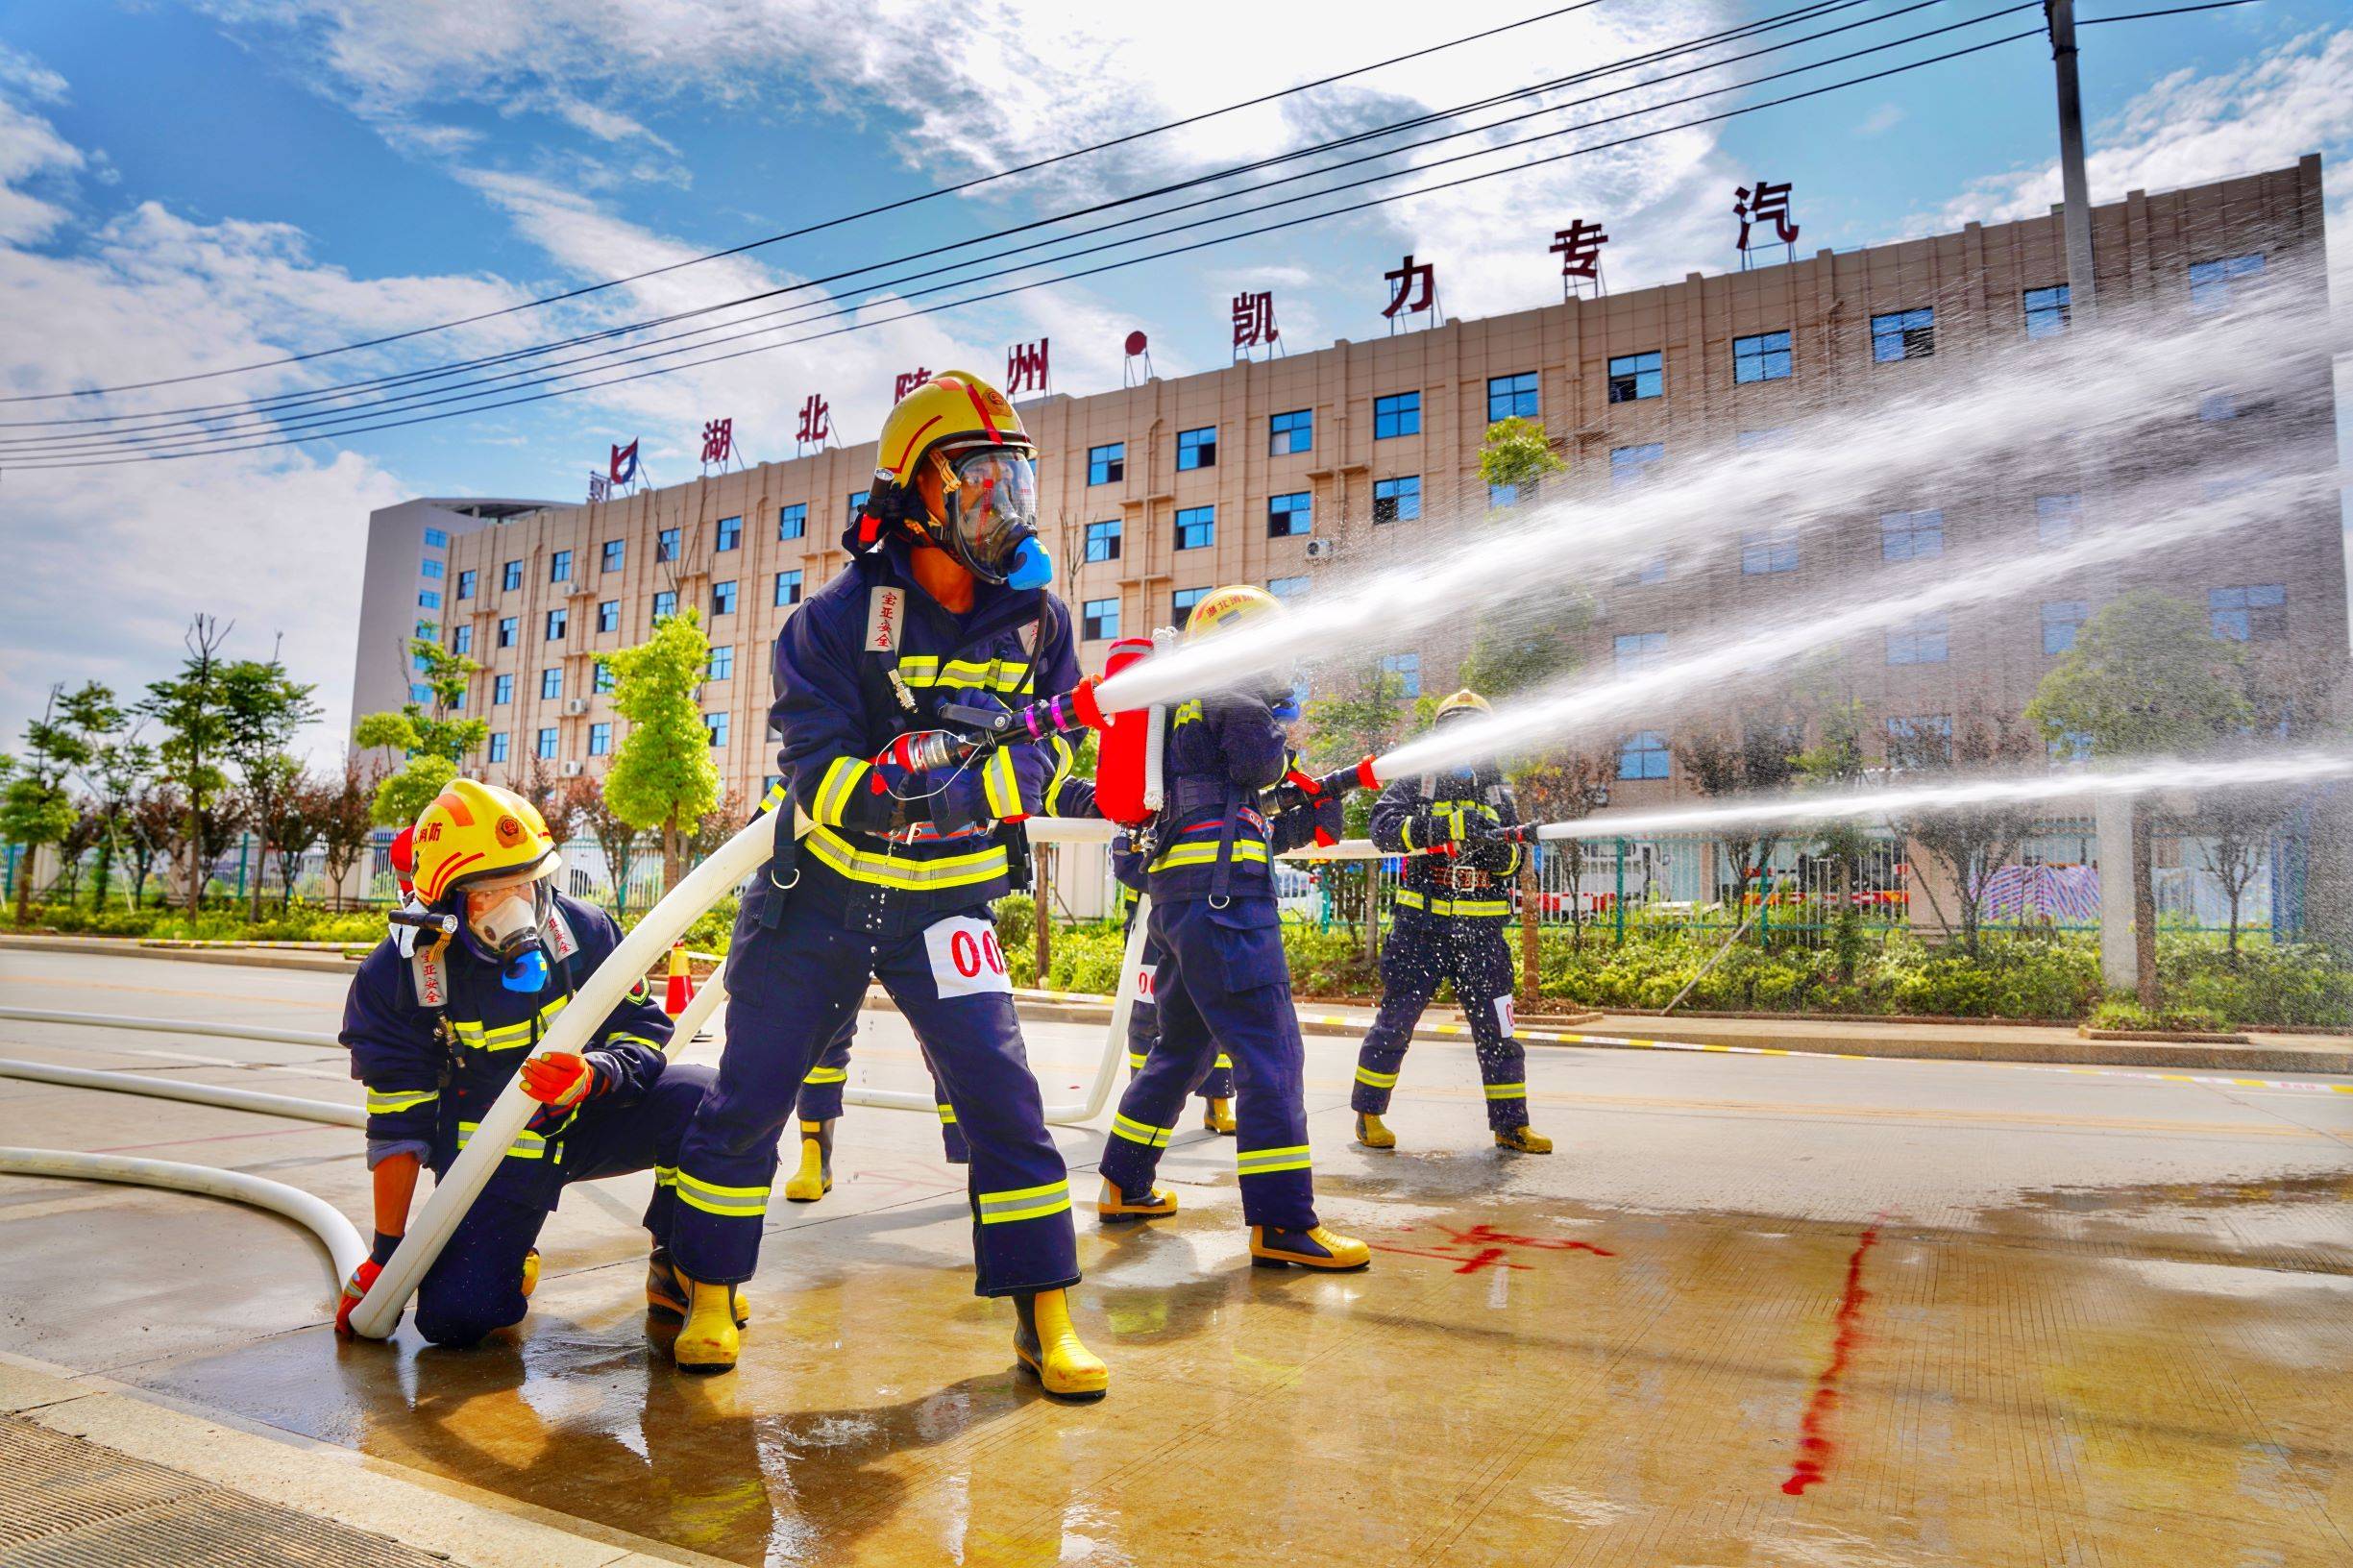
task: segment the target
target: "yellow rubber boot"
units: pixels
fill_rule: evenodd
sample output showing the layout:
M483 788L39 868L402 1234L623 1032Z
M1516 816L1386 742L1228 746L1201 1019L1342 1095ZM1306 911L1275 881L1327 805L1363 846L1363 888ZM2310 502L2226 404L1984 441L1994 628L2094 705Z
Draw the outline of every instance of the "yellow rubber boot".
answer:
M1380 1115L1359 1112L1356 1122L1356 1141L1368 1148L1385 1150L1394 1149L1396 1145L1395 1134L1385 1127Z
M788 1201L805 1203L818 1201L829 1191L832 1185L830 1168L833 1124L831 1120L818 1121L804 1120L800 1123L801 1135L800 1164L797 1170L785 1186L784 1194Z
M1292 1265L1333 1271L1352 1271L1370 1265L1370 1247L1363 1241L1334 1233L1319 1225L1304 1231L1260 1226L1251 1226L1249 1249L1254 1266L1270 1267Z
M1102 1399L1108 1388L1108 1367L1082 1344L1070 1321L1066 1291L1060 1288L1017 1296L1016 1354L1021 1368L1036 1379L1047 1394L1066 1401L1082 1402Z
M1207 1102L1204 1125L1209 1131L1227 1136L1235 1136L1238 1130L1231 1099L1212 1097Z
M521 1292L527 1300L532 1296L538 1284L541 1270L541 1255L537 1248L531 1248L527 1251L522 1272Z
M1098 1198L1098 1219L1103 1224L1125 1224L1171 1215L1177 1212L1177 1200L1173 1192L1156 1188L1138 1194L1126 1194L1116 1184L1105 1178Z
M688 1311L687 1297L666 1247L656 1246L650 1255L646 1292L649 1311L658 1316L683 1321ZM749 1319L748 1303L742 1286L733 1291L735 1319L739 1328L748 1325Z
M674 1269L674 1275L687 1304L685 1318L673 1344L674 1360L681 1371L696 1374L714 1374L733 1370L740 1355L740 1333L736 1290L730 1286L699 1283Z
M1518 1127L1499 1130L1494 1133L1495 1143L1499 1148L1513 1152L1536 1155L1549 1154L1554 1151L1554 1143L1550 1139L1535 1134L1524 1124Z

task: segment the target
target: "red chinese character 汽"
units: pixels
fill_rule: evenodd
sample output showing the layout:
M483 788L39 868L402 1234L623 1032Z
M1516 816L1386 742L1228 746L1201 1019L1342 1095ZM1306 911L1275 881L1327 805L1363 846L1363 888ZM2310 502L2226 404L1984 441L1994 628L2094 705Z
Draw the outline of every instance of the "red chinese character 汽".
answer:
M1733 210L1740 221L1740 232L1736 249L1744 251L1751 249L1751 226L1771 221L1778 243L1793 244L1799 236L1800 229L1792 220L1789 203L1792 187L1789 182L1776 184L1760 180L1751 187L1737 187Z
M1568 228L1556 232L1549 252L1562 256L1562 277L1591 281L1596 279L1600 248L1609 240L1601 224L1579 218Z
M707 421L703 429L701 462L705 464L716 462L724 465L732 453L731 418Z
M799 442L821 444L830 437L829 405L821 395L812 393L801 407L796 440Z
M1253 346L1273 344L1279 336L1271 291L1236 294L1232 302L1233 346L1238 349Z
M1026 388L1042 393L1047 390L1049 339L1042 338L1033 343L1016 345L1008 351L1005 394L1010 397Z
M1410 252L1405 257L1400 267L1384 275L1385 281L1391 285L1391 298L1382 313L1387 318L1393 318L1402 312L1411 313L1429 310L1434 303L1434 263L1416 264Z

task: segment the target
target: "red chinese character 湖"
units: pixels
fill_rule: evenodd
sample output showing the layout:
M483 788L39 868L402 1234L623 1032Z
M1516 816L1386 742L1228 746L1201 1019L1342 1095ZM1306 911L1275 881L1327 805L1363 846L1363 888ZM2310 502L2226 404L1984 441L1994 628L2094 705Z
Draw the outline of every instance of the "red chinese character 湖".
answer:
M701 462L725 464L732 453L731 418L707 421L703 429Z

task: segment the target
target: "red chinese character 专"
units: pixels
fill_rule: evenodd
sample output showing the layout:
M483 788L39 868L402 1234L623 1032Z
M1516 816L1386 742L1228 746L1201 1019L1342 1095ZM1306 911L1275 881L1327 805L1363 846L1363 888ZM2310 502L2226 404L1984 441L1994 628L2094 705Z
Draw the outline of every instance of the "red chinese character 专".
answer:
M1410 252L1405 257L1400 267L1384 275L1385 281L1391 285L1391 299L1382 313L1386 318L1393 318L1402 312L1410 313L1430 310L1434 301L1434 263L1416 264Z
M1591 281L1596 279L1600 248L1610 239L1600 224L1579 218L1568 228L1556 232L1549 252L1562 256L1562 277Z
M707 464L716 462L724 465L732 453L731 418L707 421L703 429L700 462Z
M894 391L894 402L903 401L911 392L930 380L930 373L927 368L919 367L912 372L899 374L895 377Z
M799 419L796 440L801 443L821 444L830 437L829 405L821 395L812 393L799 410Z
M1237 294L1232 301L1233 346L1237 349L1273 344L1279 336L1271 291Z
M1042 394L1047 389L1049 339L1042 338L1034 343L1015 345L1008 353L1005 393L1009 398L1026 388Z
M1792 186L1788 182L1776 184L1760 180L1751 187L1737 187L1733 210L1740 221L1740 233L1736 248L1745 252L1751 248L1751 226L1770 221L1774 226L1776 238L1780 244L1795 244L1801 229L1792 221L1789 203Z

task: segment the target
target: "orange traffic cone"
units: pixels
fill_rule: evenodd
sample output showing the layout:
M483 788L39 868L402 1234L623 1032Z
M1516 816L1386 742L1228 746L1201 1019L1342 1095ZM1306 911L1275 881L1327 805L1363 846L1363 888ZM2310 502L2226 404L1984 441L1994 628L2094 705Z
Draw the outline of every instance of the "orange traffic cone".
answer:
M671 949L664 1008L666 1013L674 1018L683 1013L695 992L685 944L679 941Z

